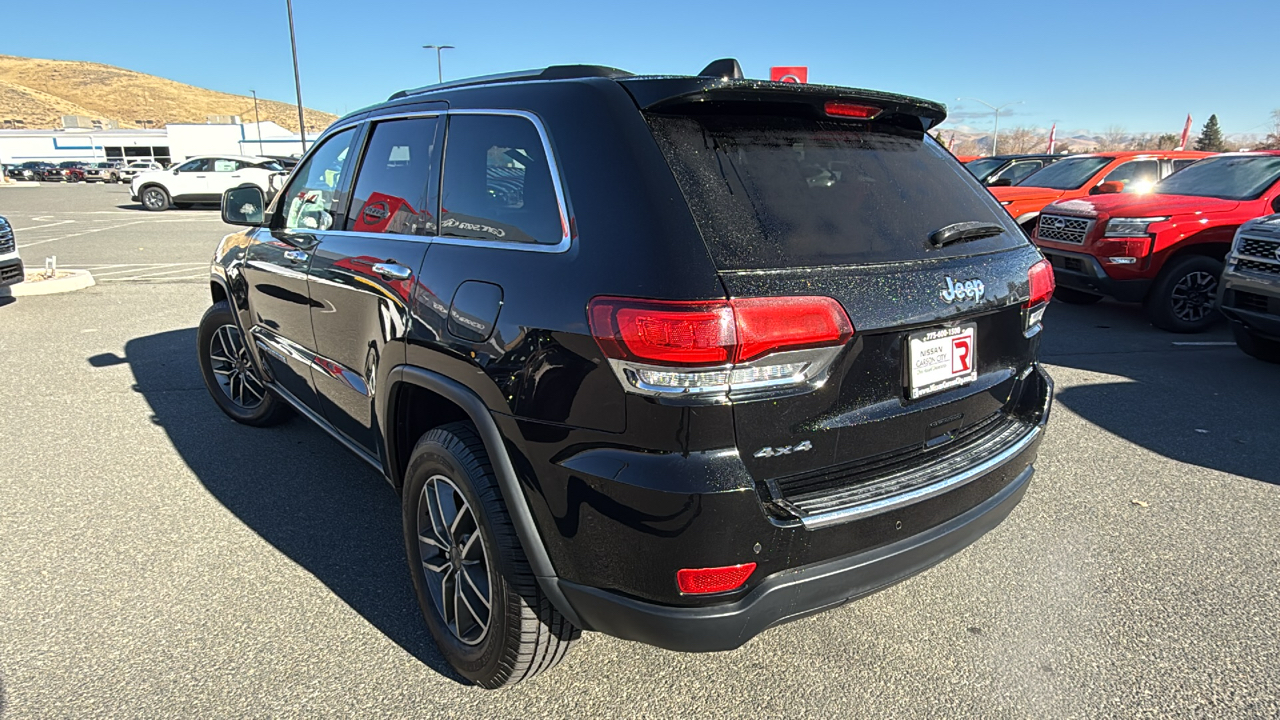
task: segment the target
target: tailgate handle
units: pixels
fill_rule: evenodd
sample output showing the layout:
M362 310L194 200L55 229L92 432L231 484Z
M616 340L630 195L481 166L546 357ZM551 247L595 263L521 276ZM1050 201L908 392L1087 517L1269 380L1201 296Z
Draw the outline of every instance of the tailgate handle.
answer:
M975 240L990 237L1004 233L1006 230L1003 226L992 223L977 221L969 221L951 224L933 232L929 237L930 241L934 247L940 248L953 243Z

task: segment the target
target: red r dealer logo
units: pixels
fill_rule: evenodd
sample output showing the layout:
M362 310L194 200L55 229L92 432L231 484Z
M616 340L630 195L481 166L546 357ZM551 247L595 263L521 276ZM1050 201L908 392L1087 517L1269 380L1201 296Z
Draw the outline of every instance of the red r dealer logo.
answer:
M952 354L951 352L952 364L951 371L953 375L969 372L971 368L972 346L972 335L963 335L952 339Z

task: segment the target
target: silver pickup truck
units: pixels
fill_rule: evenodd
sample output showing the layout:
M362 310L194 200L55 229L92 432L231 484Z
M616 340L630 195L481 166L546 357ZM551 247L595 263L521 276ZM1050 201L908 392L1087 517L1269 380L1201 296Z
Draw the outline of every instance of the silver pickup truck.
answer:
M1219 286L1219 307L1230 322L1237 345L1247 354L1267 362L1280 363L1280 213L1251 220L1241 226L1236 233Z

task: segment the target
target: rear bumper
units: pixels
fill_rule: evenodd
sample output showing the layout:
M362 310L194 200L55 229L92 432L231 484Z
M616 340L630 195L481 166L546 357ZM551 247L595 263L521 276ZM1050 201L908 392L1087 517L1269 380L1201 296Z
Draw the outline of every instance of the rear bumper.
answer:
M559 578L555 582L571 613L584 628L677 651L719 651L737 648L768 628L810 615L870 594L915 575L959 552L1004 520L1023 497L1034 471L1033 466L1052 402L1052 381L1039 369L1039 412L1032 438L1015 454L985 466L981 475L951 491L904 510L902 515L887 514L821 530L796 530L800 545L821 544L823 534L828 539L874 533L874 525L898 517L922 519L922 530L907 537L886 542L868 548L796 567L779 569L754 584L747 593L731 601L694 607L669 605ZM923 521L931 513L938 513L936 521ZM948 514L941 507L953 507Z
M945 523L894 544L824 563L773 575L743 599L729 605L697 608L679 608L648 603L561 580L562 592L586 627L614 636L674 650L690 652L731 650L740 646L768 628L810 615L870 594L915 575L962 550L1003 521L1024 496L1034 469L1028 465L1012 482L982 504Z
M1055 279L1057 286L1110 297L1126 302L1141 302L1145 297L1153 281L1147 279L1117 280L1108 276L1097 258L1086 253L1071 252L1041 246L1041 251L1053 266Z

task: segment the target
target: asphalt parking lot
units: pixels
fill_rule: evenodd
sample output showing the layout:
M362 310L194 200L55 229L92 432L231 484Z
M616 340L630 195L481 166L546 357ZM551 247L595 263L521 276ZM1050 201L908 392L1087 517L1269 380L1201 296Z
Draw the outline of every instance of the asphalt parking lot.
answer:
M1057 406L1029 494L1006 523L948 562L873 597L769 631L734 653L682 655L589 633L558 669L509 691L487 692L459 683L435 651L414 603L400 538L398 498L375 473L302 419L265 431L234 425L209 401L194 360L195 325L207 304L206 265L214 244L227 230L213 209L146 214L129 201L127 186L0 187L0 212L11 219L28 266L56 253L60 266L90 268L100 285L71 294L17 298L0 310L0 697L4 717L162 716L739 717L1278 717L1280 705L1280 370L1240 354L1224 328L1189 338L1149 328L1137 308L1108 302L1089 308L1055 305L1049 312L1042 356L1057 382Z

